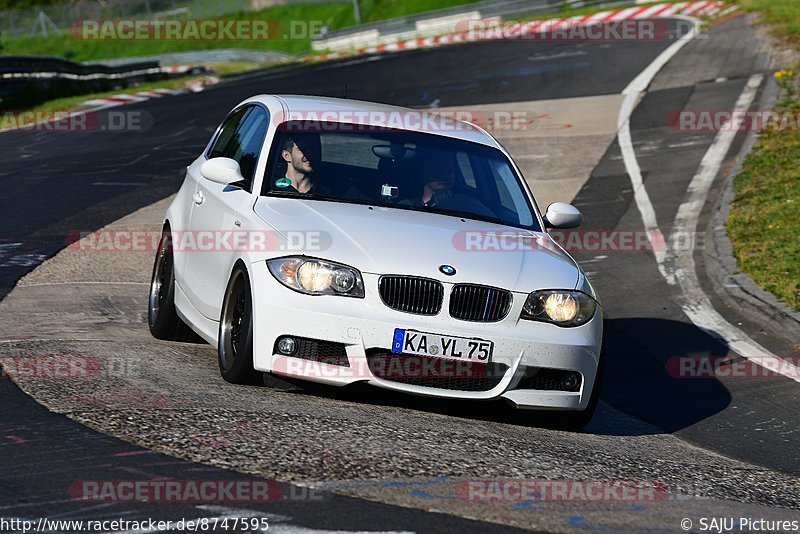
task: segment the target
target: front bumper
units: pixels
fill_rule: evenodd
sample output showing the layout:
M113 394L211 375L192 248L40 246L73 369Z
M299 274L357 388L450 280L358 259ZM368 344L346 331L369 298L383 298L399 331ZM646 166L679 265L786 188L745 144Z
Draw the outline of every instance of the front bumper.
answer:
M309 296L290 290L274 279L263 262L251 264L251 278L254 306L254 365L257 370L341 386L361 382L392 390L435 397L483 400L502 398L519 408L563 410L583 410L588 404L598 367L602 336L602 311L600 307L591 321L577 328L564 328L545 323L518 320L527 295L515 292L511 310L506 318L497 323L479 323L457 320L448 315L451 284L445 283L445 297L441 312L435 316L422 316L393 310L382 302L378 293L378 275L363 273L366 297L362 299L334 296ZM458 337L483 339L494 342L493 362L507 366L497 384L485 391L466 391L418 385L380 378L370 370L366 355L378 349L390 353L395 327ZM292 336L343 344L349 367L309 361L274 353L275 341L282 336ZM522 389L519 384L529 367L574 371L583 377L578 391Z

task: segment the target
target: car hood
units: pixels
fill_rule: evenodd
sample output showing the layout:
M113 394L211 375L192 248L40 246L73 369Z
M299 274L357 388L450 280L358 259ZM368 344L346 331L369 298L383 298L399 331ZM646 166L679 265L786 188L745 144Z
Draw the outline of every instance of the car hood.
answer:
M261 197L253 207L259 218L294 245L281 247L287 255L296 253L343 263L372 274L399 274L426 277L452 283L473 283L494 286L525 293L539 289L574 289L578 282L579 270L573 259L554 243L548 234L461 218L401 209L324 201ZM438 269L443 265L455 267L456 274L448 277ZM255 261L283 255L272 252L252 257Z

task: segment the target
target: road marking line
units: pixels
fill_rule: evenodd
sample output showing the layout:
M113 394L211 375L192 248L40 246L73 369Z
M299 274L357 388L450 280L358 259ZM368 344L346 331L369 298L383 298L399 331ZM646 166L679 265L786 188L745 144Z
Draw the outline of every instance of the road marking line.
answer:
M718 13L718 17L723 17L738 10L738 6L731 6Z
M748 336L742 330L731 324L717 312L702 288L696 274L693 250L670 250L661 269L668 283L680 286L682 294L681 308L695 325L724 342L739 355L767 369L765 360L775 359L781 362L779 373L800 383L800 369L792 363L773 354ZM700 214L715 178L738 132L736 128L727 128L727 121L721 128L702 160L687 189L688 197L679 207L673 226L673 233L696 232ZM763 79L763 75L756 74L750 77L734 108L734 114L746 112L752 104Z
M729 348L741 356L765 368L765 358L774 358L782 362L779 373L800 383L800 368L772 354L740 329L731 324L718 313L701 287L696 274L692 250L685 251L675 250L670 251L668 266L663 236L658 226L654 208L644 185L632 141L630 129L630 118L637 102L655 76L672 57L697 35L697 22L687 17L694 25L691 30L663 52L623 90L624 99L618 119L618 141L624 164L633 188L635 201L654 251L654 256L660 272L669 285L681 287L681 309L693 324L710 335L725 342ZM704 157L688 188L689 197L679 208L672 231L695 232L701 210L714 179L738 131L731 129L721 128ZM746 111L752 103L763 78L763 75L752 75L734 107L736 111Z
M640 169L633 146L630 130L630 118L642 94L665 64L698 34L697 22L685 18L693 24L690 30L656 57L623 91L624 99L620 109L618 120L618 141L624 164L631 181L633 188L635 202L641 214L648 238L651 244L658 263L663 262L664 250L658 243L665 243L657 223L655 212L644 185Z

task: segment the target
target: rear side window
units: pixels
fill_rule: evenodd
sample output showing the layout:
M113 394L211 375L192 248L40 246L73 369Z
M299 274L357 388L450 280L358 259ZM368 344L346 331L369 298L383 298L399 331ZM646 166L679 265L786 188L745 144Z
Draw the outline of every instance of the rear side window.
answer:
M217 139L209 152L209 158L226 157L234 160L239 163L244 181L237 184L235 184L250 191L259 155L267 129L269 120L268 113L262 108L255 106L250 106L238 110L227 119L223 126Z

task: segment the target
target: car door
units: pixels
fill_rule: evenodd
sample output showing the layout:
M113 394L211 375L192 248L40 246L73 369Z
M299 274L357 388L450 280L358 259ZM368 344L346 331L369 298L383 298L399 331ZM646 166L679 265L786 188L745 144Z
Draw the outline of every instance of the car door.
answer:
M257 105L249 105L234 111L226 120L203 160L190 168L188 172L193 173L197 186L194 194L189 226L193 235L186 240L196 249L187 254L186 278L188 282L186 294L196 309L203 315L214 320L218 320L223 295L233 263L238 256L233 235L242 231L239 213L251 207L253 200L251 192L256 167L269 122L269 115L266 109ZM244 180L235 184L221 185L206 179L199 173L202 162L215 157L227 157L239 162Z

